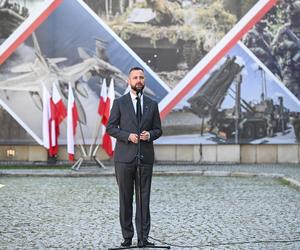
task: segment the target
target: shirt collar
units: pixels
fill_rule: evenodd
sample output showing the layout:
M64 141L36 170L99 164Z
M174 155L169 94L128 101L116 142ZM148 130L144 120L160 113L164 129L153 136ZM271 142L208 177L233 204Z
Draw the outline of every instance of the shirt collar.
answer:
M131 92L133 91L130 91L130 95L133 102L137 101L136 100L137 95L136 97L136 95ZM143 93L141 96L141 103L143 100Z

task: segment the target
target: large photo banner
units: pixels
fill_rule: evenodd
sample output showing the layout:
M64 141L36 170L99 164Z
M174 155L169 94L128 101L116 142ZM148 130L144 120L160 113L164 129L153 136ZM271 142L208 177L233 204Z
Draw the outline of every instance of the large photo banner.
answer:
M264 144L268 143L272 144L285 143L292 144L296 142L299 131L295 121L300 113L300 102L255 56L243 43L239 42L219 61L207 75L198 82L172 110L167 116L164 121L165 131L165 136L160 139L160 143L171 144L181 140L183 144L198 144L243 143Z
M93 143L96 136L99 119L98 109L101 89L105 83L107 88L113 83L114 87L114 98L123 95L127 88L127 75L130 68L134 66L139 66L145 68L145 74L148 82L145 93L159 102L170 90L134 52L100 19L81 1L63 1L47 18L12 54L0 67L0 99L3 106L7 108L12 115L17 118L39 144L43 144L43 122L44 92L47 91L52 97L55 92L60 96L66 108L69 96L69 85L73 91L78 114L78 130L76 134L76 143ZM59 142L66 145L67 123L65 118L61 125Z
M147 87L144 93L159 102L164 134L156 143L163 144L290 144L297 143L300 136L300 97L299 76L300 54L299 39L300 1L288 0L250 0L246 1L232 0L108 0L104 1L90 0L75 0L29 1L26 6L18 6L22 10L17 11L17 1L0 1L0 16L7 24L1 33L0 60L0 104L25 130L38 143L43 145L43 113L45 106L44 93L47 91L51 97L57 92L66 108L71 86L78 113L78 126L76 134L76 143L83 144L95 143L95 137L100 143L99 118L99 105L102 88L110 89L113 84L114 99L128 91L126 80L129 68L133 66L142 66L145 70ZM67 120L65 116L61 121L59 143L66 144L67 138ZM18 141L18 135L5 141ZM22 16L16 23L15 15Z
M288 144L299 143L299 116L300 108L296 90L299 86L296 79L292 84L291 75L295 78L298 73L295 60L297 60L299 36L295 30L299 30L299 1L258 1L252 8L239 22L179 83L164 99L160 104L164 120L165 136L159 139L158 143L167 144L179 143L186 144L244 144ZM289 52L281 50L290 43L293 36L292 47ZM289 57L289 67L282 57ZM290 32L292 26L294 30L292 37Z
M218 44L221 40L242 18L255 4L256 0L239 1L233 0L189 0L185 1L179 0L111 0L107 1L87 0L85 2L99 15L120 38L148 64L151 68L170 88L174 88L194 67L209 52Z

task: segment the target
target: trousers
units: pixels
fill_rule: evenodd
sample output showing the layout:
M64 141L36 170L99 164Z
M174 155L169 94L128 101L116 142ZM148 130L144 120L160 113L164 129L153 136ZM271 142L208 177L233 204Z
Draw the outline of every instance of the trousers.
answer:
M122 233L124 239L132 239L134 235L134 230L132 221L133 217L133 205L134 189L135 191L136 210L135 217L135 223L138 239L139 240L144 240L148 238L151 223L150 218L150 196L152 177L153 169L153 165L142 164L140 168L141 172L141 195L142 219L141 217L140 204L140 200L138 196L139 192L139 188L138 171L136 161L130 163L125 163L115 162L115 169L117 182L119 189L119 216Z

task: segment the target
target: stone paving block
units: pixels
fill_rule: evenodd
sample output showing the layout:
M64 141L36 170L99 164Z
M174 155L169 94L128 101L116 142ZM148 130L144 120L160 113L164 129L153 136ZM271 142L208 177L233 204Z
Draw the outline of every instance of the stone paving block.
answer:
M208 163L215 163L217 160L217 146L215 145L200 145L200 155L202 152L201 162Z
M241 163L256 163L257 159L256 158L256 145L242 145L240 146L241 154Z
M258 175L256 173L246 172L232 172L231 175L233 177L254 177Z
M31 161L47 161L48 157L48 153L46 149L44 147L36 146L29 146L28 149L28 160Z
M257 145L257 163L276 163L277 161L277 145Z
M240 161L240 145L217 145L217 162L224 163L222 162L226 163L230 162L231 163L239 163Z
M204 173L204 171L180 171L176 170L178 171L154 171L153 174L155 176L202 176Z
M183 162L193 162L194 160L194 145L177 145L176 148L176 161Z
M278 156L277 154L278 159L278 163L298 163L299 161L299 146L297 145L278 145Z
M200 145L193 145L193 162L196 163L200 162L201 158L201 150L200 152L201 148Z
M260 172L262 173L258 173L257 176L271 178L277 179L279 178L283 178L284 176L283 174L275 173L268 173Z
M155 154L155 159L156 161L165 162L174 162L176 159L176 147L173 145L156 145L154 146Z
M8 158L7 155L6 150L10 148L7 146L0 146L0 159L4 159L3 160Z
M292 178L283 177L281 178L289 183L289 185L290 185L294 187L299 190L300 190L300 181L296 180Z
M231 176L231 173L228 171L204 171L203 174L203 176L219 177L227 177Z

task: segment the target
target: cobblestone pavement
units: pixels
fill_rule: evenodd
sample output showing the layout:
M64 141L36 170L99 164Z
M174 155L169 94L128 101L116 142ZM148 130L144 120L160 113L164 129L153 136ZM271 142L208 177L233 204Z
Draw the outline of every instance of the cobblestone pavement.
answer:
M218 165L210 164L198 164L193 165L179 164L174 164L172 165L154 165L154 172L159 174L160 173L181 172L192 173L196 171L203 171L232 172L242 172L262 174L262 173L271 174L281 174L290 177L294 178L300 181L300 164L216 164ZM80 176L84 175L89 176L105 176L113 175L114 169L112 165L106 164L106 170L95 166L83 166L77 171L72 171L70 167L70 169L50 169L52 168L39 170L37 169L0 169L0 175L15 175L28 176L33 175L56 176Z
M151 203L152 226L151 236L166 242L181 245L195 245L190 249L300 249L300 192L277 179L261 177L250 178L191 176L153 176ZM118 194L115 178L111 176L99 177L64 178L60 177L10 177L2 176L0 180L0 184L5 186L0 187L0 249L105 249L118 246L122 240L118 219ZM172 247L171 249L186 249L183 247Z
M180 164L176 165L154 165L154 175L162 176L169 175L194 175L213 176L246 177L262 176L272 178L280 178L287 182L292 186L300 190L300 164L224 164L210 165L204 164L184 165ZM114 167L106 163L106 169L91 165L84 165L76 171L72 170L70 166L69 170L65 168L60 169L48 167L47 169L41 168L42 169L36 168L35 169L25 168L14 169L4 168L0 169L0 176L38 176L67 177L108 176L114 176Z

